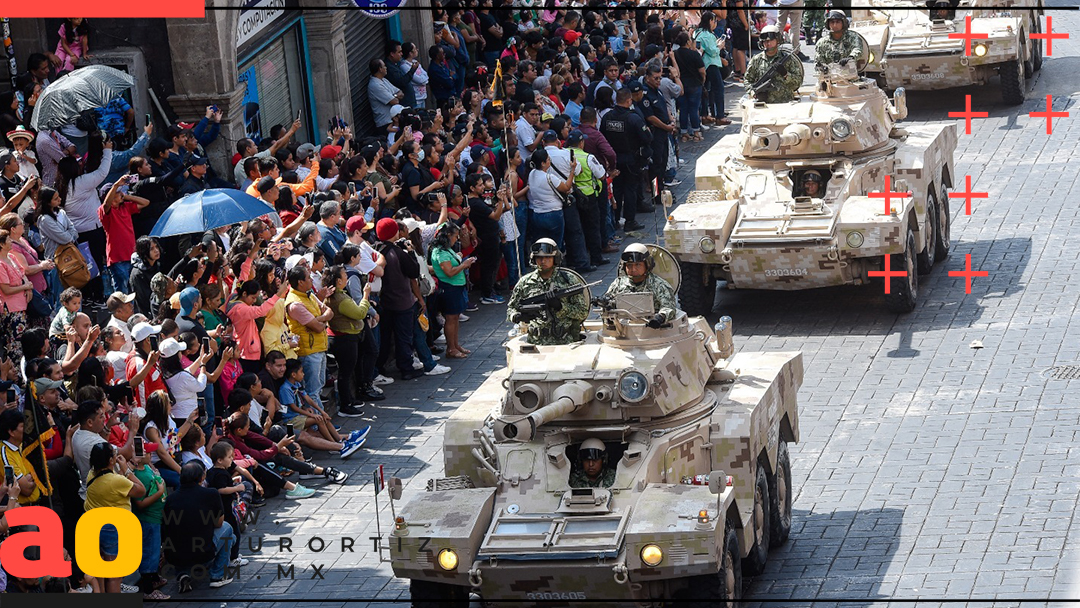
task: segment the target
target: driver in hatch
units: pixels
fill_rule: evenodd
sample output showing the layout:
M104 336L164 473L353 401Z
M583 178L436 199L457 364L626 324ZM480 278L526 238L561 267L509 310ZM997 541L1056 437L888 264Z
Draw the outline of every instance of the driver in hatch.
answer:
M801 179L801 196L815 198L823 198L823 178L820 172L813 170L808 170L803 175Z
M605 444L599 438L590 438L583 442L578 451L578 457L581 466L573 471L570 476L569 483L571 488L580 488L589 487L593 488L610 487L615 479L615 471L607 466L607 456Z

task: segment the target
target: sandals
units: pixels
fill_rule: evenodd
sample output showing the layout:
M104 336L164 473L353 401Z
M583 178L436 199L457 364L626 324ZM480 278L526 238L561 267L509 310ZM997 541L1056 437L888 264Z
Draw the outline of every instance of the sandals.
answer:
M685 143L691 140L692 139L690 135L686 134L683 134L681 138L681 142Z
M446 355L448 359L465 359L468 355L462 352L454 350L456 351L448 351Z

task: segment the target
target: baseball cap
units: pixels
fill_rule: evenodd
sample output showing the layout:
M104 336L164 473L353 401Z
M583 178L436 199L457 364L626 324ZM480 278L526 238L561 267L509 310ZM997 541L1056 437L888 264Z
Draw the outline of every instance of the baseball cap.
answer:
M391 118L398 116L402 112L407 108L400 104L395 104L390 110L390 114Z
M475 160L487 153L491 152L491 148L480 144L478 144L471 147L470 154L471 158Z
M284 265L287 272L291 270L302 261L305 261L308 268L312 267L314 257L312 253L309 252L302 255L294 254L287 258Z
M35 386L39 394L50 389L59 389L63 387L63 381L53 380L48 378L42 377L34 380Z
M366 222L365 218L361 215L354 215L347 220L346 225L346 233L351 234L358 231L362 232L374 228L374 223Z
M257 183L256 188L260 194L264 194L272 189L276 186L276 180L269 176L265 176L260 179Z
M659 45L655 44L647 44L644 49L644 58L651 58L662 52L663 48Z
M206 165L207 161L206 157L194 155L192 155L189 162L191 166L200 165Z
M412 218L405 218L401 220L405 227L408 234L416 230L419 230L427 226L427 224Z
M142 341L152 335L160 334L161 329L161 325L152 325L146 322L140 322L133 327L131 333L133 341L137 343Z
M563 40L568 44L572 44L578 40L582 35L581 33L573 30L567 30L563 35Z
M550 121L554 119L554 116L548 112L544 112L541 117L541 121Z
M311 143L304 143L298 147L295 156L298 161L303 162L315 155L318 149Z
M123 304L132 302L135 297L135 293L127 294L118 291L111 294L107 300L106 305L107 308L110 313L115 313Z
M171 357L188 349L186 342L179 341L174 338L168 338L159 344L159 349L163 357Z
M644 87L639 80L632 80L627 84L627 88L632 92L630 93L635 93L643 91Z
M331 159L336 157L342 150L341 146L333 145L322 146L320 153L320 158L325 159Z
M574 130L570 132L565 143L569 146L577 145L579 143L585 140L587 137L585 134L578 130Z
M554 141L558 140L558 134L553 130L546 130L543 136L543 141L547 142L548 141Z
M182 316L187 316L191 314L195 302L200 296L200 292L195 287L187 287L179 292L180 311Z

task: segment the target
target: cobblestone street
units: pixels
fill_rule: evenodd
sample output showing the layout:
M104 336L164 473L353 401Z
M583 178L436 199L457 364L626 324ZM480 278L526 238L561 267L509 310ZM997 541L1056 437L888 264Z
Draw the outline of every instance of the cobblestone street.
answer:
M807 374L799 394L801 441L792 447L794 523L789 543L772 551L766 571L746 583L746 599L844 599L846 605L883 605L887 599L979 599L1013 606L1018 599L1077 596L1073 582L1080 527L1073 519L1077 507L1080 421L1073 382L1050 378L1051 367L1080 364L1080 323L1074 318L1080 287L1071 274L1080 270L1080 253L1075 246L1080 222L1078 162L1080 155L1080 15L1054 10L1054 28L1074 33L1070 40L1056 40L1042 70L1029 83L1027 102L1014 108L1001 103L996 86L909 95L910 122L949 122L948 112L963 110L965 94L973 95L973 109L989 112L989 118L973 120L971 136L958 124L956 192L970 174L974 190L989 191L989 199L975 199L968 217L962 200L951 199L953 250L951 256L920 281L917 311L900 317L885 310L880 285L801 292L736 291L720 293L711 320L722 314L733 317L737 350L802 350ZM462 328L462 343L475 351L467 360L450 362L453 373L389 386L389 400L367 407L364 422L373 426L365 448L341 464L352 477L344 486L322 485L313 500L271 502L241 540L241 553L251 560L236 583L219 590L200 589L176 599L213 606L269 606L265 598L279 598L283 607L303 598L330 607L357 599L391 600L408 598L408 580L397 580L372 546L377 527L371 476L378 466L405 480L405 498L442 473L442 422L504 360L505 306L482 306ZM695 157L739 124L724 131L709 130L703 143L684 145L676 202L692 190ZM963 268L969 253L972 269L989 271L989 278L974 278L970 295L964 294L964 279L947 275ZM1054 108L1072 115L1055 121L1048 137L1045 120L1027 114L1046 110L1046 95L1053 95ZM618 266L613 262L586 278L611 282ZM646 219L648 242L663 219L660 212ZM383 493L380 516L385 531L391 515ZM320 553L308 545L315 536L326 542ZM281 567L293 569L293 578L277 576ZM290 538L291 551L278 542ZM743 91L730 86L729 97Z

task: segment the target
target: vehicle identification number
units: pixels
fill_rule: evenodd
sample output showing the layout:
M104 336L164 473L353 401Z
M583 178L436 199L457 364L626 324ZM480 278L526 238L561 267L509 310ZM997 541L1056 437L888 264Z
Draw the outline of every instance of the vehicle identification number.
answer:
M916 73L911 76L911 80L930 80L943 79L947 76L943 73Z
M769 269L765 270L765 276L769 277L804 276L808 276L808 270L804 268L786 268L784 269Z
M587 595L583 592L531 592L526 594L526 599L533 600L585 600Z

